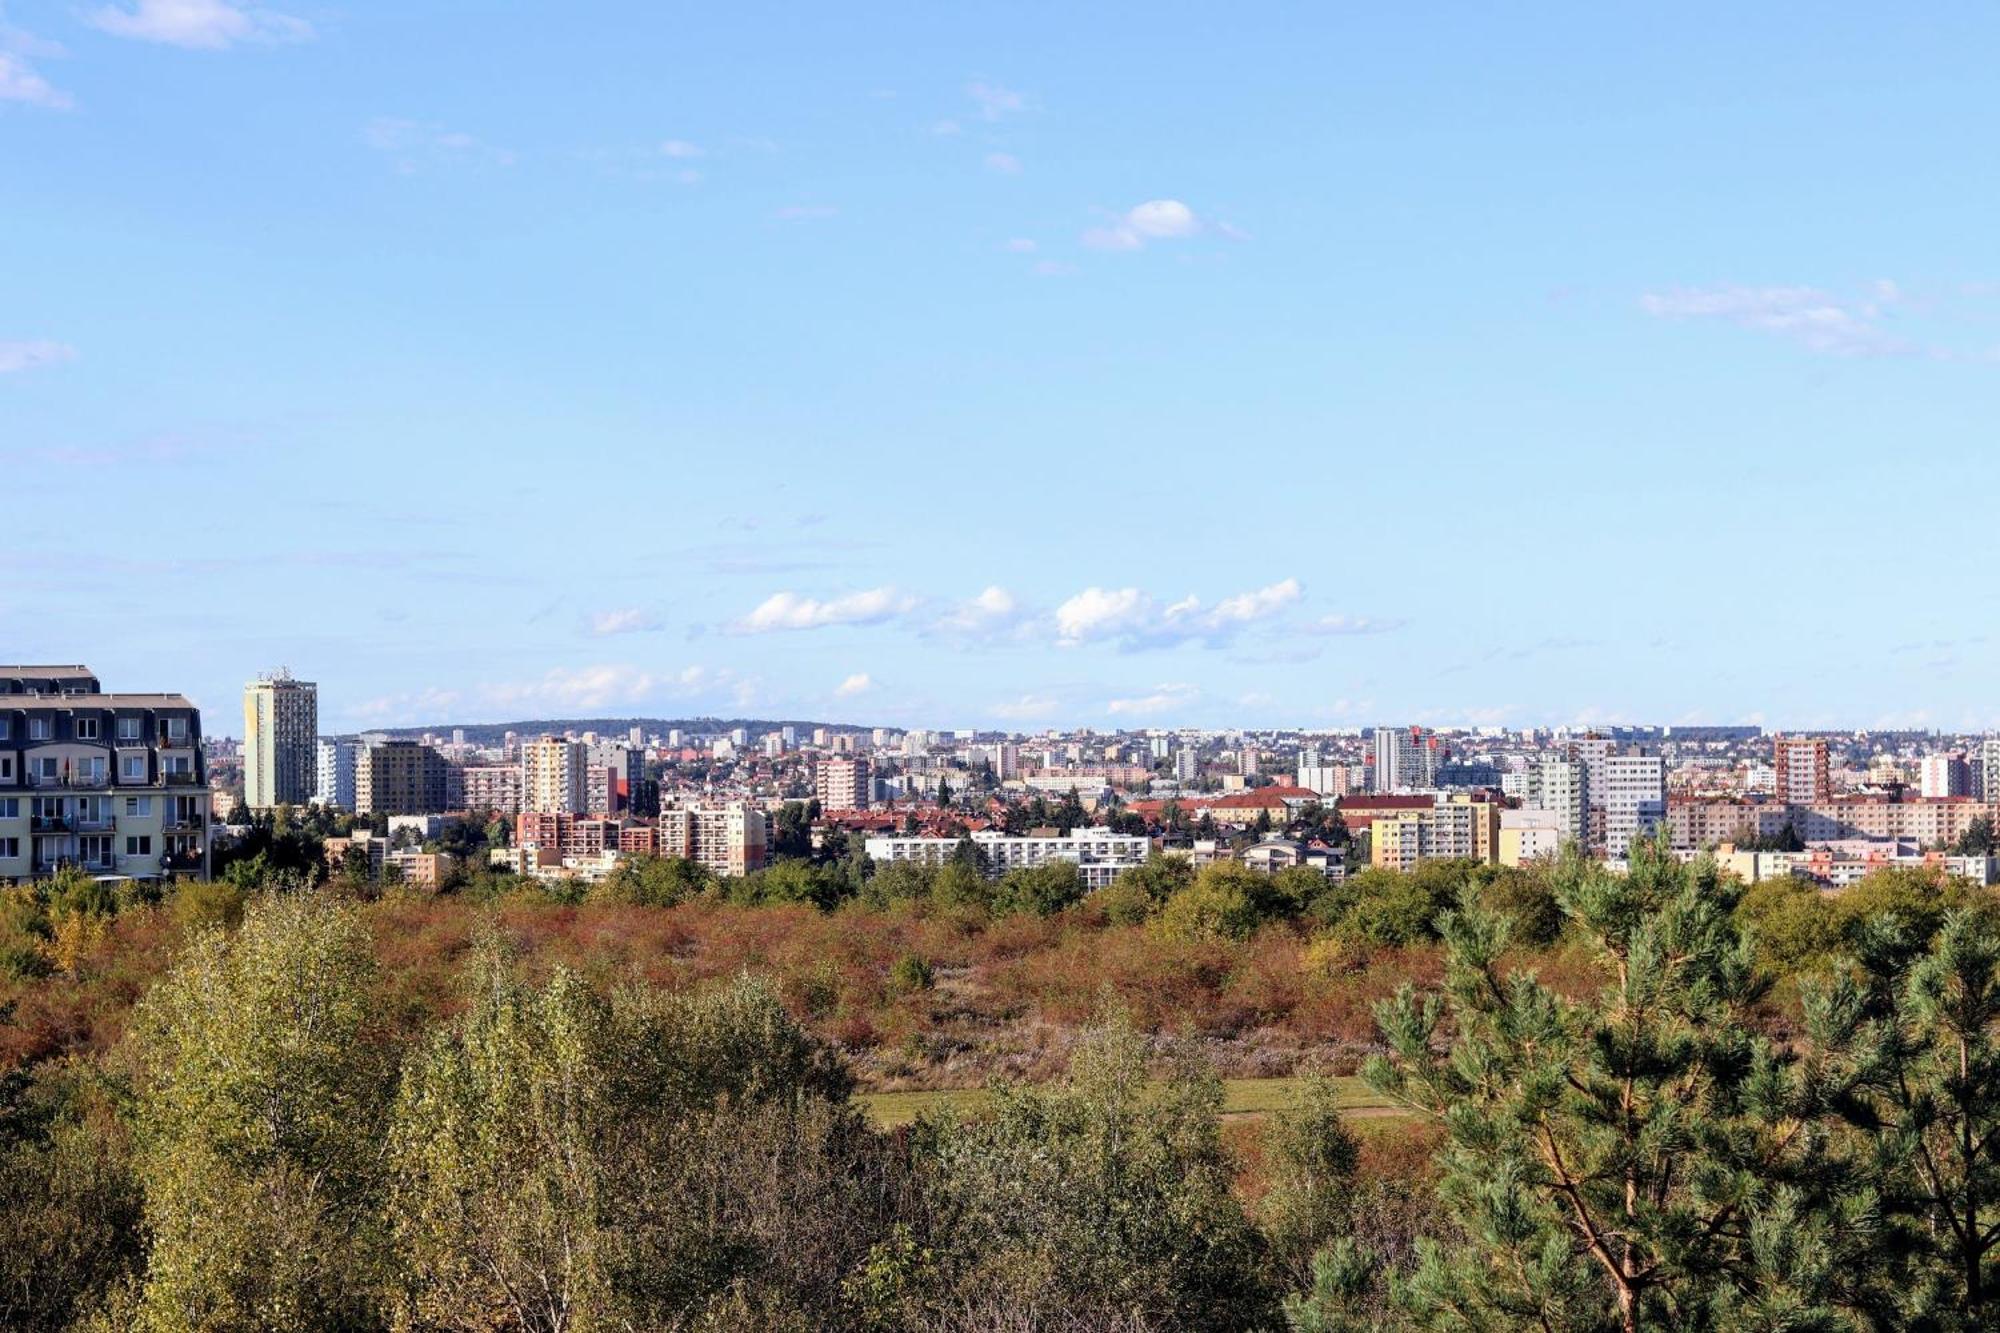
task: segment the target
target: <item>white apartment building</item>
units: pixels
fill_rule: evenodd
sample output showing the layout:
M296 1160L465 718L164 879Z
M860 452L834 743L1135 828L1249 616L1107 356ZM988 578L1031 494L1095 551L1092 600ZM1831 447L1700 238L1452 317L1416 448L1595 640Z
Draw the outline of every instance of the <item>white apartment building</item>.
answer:
M1589 806L1592 802L1588 786L1588 772L1582 761L1559 755L1543 755L1527 771L1524 805L1537 810L1555 813L1560 821L1561 836L1579 843L1587 843Z
M1074 829L1067 837L1017 837L983 829L969 836L985 857L988 878L999 878L1010 870L1067 861L1076 865L1086 889L1107 887L1121 872L1144 863L1150 851L1150 840L1143 836L1114 834L1102 827ZM948 862L961 841L953 838L916 836L879 836L865 839L866 855L878 862L908 862L936 866Z
M1592 778L1586 781L1591 806L1603 811L1605 852L1609 858L1624 859L1634 841L1650 835L1666 817L1666 762L1660 755L1612 754L1601 759Z
M765 811L741 802L720 807L671 809L660 813L660 855L694 860L719 875L740 877L764 868L768 858L769 826Z
M522 784L521 809L526 812L554 814L581 814L588 811L587 748L583 743L557 737L545 736L522 745Z
M363 743L354 739L321 739L316 746L316 776L313 799L317 803L352 812L356 807L356 778L358 761L363 749Z
M259 811L282 805L305 805L317 791L317 696L315 683L295 679L283 669L246 684L243 698L245 727L242 754L246 804Z
M1379 794L1430 788L1434 781L1432 763L1433 755L1425 735L1415 727L1378 727L1371 733L1374 764L1373 790Z
M1920 795L1926 799L1970 796L1971 792L1971 768L1962 756L1951 752L1925 756L1920 767Z

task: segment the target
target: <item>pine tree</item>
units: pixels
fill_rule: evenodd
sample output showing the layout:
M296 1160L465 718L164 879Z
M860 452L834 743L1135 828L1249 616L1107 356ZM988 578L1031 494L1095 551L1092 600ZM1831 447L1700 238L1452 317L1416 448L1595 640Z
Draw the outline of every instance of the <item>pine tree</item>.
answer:
M1765 989L1730 918L1734 890L1708 862L1682 866L1664 846L1640 845L1625 876L1573 857L1556 870L1558 900L1608 980L1601 994L1576 1002L1557 995L1530 973L1501 969L1507 927L1471 901L1439 921L1449 951L1444 995L1419 996L1407 987L1377 1012L1390 1052L1366 1070L1373 1085L1443 1122L1441 1199L1464 1239L1427 1245L1402 1294L1420 1323L1438 1330L1840 1328L1869 1266L1855 1261L1873 1234L1873 1203L1835 1153L1830 1101L1852 1090L1855 1074L1836 1054L1852 1040L1853 1010L1817 1006L1809 1058L1791 1056L1754 1034L1749 1015ZM1453 1042L1442 1055L1437 1043L1448 1016Z
M1884 1202L1899 1250L1912 1260L1912 1272L1896 1286L1902 1301L1898 1321L1909 1326L1976 1329L1990 1327L2000 1308L2000 1048L1993 1033L2000 1022L2000 922L1990 910L1949 913L1928 949L1900 917L1877 918L1860 934L1858 974L1842 974L1832 983L1827 1004L1857 1007L1867 1015L1869 1039L1856 1057L1867 1083L1849 1108L1853 1121L1873 1135Z

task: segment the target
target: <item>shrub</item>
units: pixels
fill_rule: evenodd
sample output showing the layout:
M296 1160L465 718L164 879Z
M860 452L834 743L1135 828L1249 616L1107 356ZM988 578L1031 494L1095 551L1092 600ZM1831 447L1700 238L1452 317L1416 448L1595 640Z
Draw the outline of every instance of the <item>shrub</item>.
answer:
M1184 940L1215 938L1240 941L1248 938L1259 924L1259 912L1241 885L1231 882L1198 881L1175 893L1154 919L1153 928L1169 938Z
M899 994L907 994L931 989L935 983L932 965L924 958L911 954L905 954L898 957L892 965L889 973L888 982L892 991Z

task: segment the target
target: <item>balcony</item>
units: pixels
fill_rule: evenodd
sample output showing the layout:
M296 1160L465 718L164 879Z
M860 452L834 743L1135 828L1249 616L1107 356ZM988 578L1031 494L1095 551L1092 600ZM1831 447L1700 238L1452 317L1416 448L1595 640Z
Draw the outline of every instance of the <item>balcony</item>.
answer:
M200 852L165 853L159 859L160 870L178 873L197 873L203 870L204 858Z
M163 828L170 832L198 832L205 829L207 820L200 814L184 816L170 813L164 819Z
M199 774L192 772L174 772L170 771L162 774L162 781L166 786L191 787L202 785L202 780Z
M68 816L33 816L31 820L31 831L35 833L67 833L75 831L76 821Z
M30 774L29 785L42 788L72 790L91 790L106 789L111 786L111 775L107 772L88 772L80 773L70 770L66 770L56 775Z
M86 833L101 833L113 831L115 823L113 816L108 814L87 818L79 816L72 821L75 831Z

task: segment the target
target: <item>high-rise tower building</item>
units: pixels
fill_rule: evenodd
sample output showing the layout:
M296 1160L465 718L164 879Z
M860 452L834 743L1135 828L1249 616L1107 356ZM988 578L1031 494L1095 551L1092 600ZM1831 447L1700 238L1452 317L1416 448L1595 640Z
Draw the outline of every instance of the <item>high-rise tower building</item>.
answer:
M242 753L246 805L259 811L281 805L303 805L314 795L317 785L317 692L315 683L294 679L288 670L281 669L246 685L244 693L245 726Z

